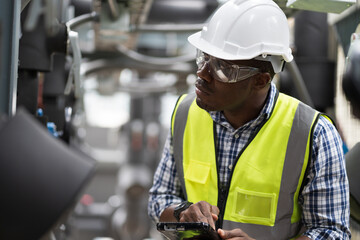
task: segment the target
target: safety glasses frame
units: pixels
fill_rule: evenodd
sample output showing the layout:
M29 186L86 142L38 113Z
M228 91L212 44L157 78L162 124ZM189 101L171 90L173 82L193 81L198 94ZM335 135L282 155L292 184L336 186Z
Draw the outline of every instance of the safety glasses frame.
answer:
M209 72L213 73L214 78L219 81L226 83L234 83L242 81L247 79L261 72L259 68L248 66L239 65L230 63L225 60L217 58L205 53L200 50L197 50L196 62L198 67L198 71L202 70L206 64L208 64Z

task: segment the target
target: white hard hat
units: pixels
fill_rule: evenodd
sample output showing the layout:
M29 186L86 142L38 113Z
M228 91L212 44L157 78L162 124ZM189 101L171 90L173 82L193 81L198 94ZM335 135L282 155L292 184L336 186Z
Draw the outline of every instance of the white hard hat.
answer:
M282 71L283 65L283 60L290 62L293 58L289 44L289 28L286 16L277 4L272 0L230 0L224 4L215 12L205 27L200 31L190 36L188 40L192 45L204 52L217 58L228 60L246 60L255 58L259 60L271 61L275 73Z

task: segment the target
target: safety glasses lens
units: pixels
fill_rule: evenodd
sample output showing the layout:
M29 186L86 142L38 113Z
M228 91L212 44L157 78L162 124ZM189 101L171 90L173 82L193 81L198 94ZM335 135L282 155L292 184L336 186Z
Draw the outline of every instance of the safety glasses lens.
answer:
M233 83L241 81L246 79L260 72L259 68L255 68L246 66L241 66L229 63L223 60L212 57L210 55L206 54L199 50L197 52L196 62L198 66L198 69L202 69L206 62L209 64L209 71L213 72L214 77L219 81L227 83Z
M202 51L198 50L197 49L196 63L199 69L203 67L206 62L209 62L210 58L210 56L206 54L205 55Z
M232 66L224 61L217 59L211 62L212 68L216 74L217 80L224 82L228 82L232 79L235 79L237 74L236 68L235 70Z

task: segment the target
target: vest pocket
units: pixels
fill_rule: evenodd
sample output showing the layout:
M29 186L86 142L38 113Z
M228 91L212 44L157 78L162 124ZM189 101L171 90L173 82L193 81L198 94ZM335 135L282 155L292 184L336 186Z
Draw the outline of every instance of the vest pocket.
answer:
M188 201L194 202L203 201L208 201L209 190L210 174L210 164L202 162L196 161L191 161L187 167L186 167L184 175L187 195L188 197Z
M269 193L250 191L242 189L237 187L234 197L235 202L233 206L232 217L236 219L241 222L265 225L269 226L273 226L275 221L275 213L276 209L275 207L276 193Z
M210 170L210 164L208 163L196 161L191 161L189 165L187 166L184 177L187 180L197 183L201 184L205 184L208 182Z

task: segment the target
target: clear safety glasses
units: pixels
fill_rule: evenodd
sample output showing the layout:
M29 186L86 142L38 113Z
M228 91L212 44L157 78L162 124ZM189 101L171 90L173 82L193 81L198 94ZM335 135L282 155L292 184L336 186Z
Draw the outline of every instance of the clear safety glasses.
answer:
M213 74L213 76L219 81L226 83L233 83L241 81L246 79L260 72L260 69L252 67L232 64L224 60L219 59L211 56L199 50L197 52L196 62L199 70L203 68L207 62L209 68Z

